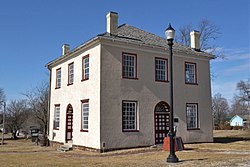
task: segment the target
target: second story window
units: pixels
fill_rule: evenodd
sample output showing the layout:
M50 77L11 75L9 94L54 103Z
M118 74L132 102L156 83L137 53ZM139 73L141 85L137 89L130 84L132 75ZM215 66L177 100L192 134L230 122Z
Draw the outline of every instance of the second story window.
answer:
M89 78L89 55L85 56L82 58L82 81L90 79Z
M197 79L196 68L196 64L194 63L185 62L185 83L188 84L197 84Z
M167 72L167 59L159 58L155 58L155 80L157 81L161 81L165 82L168 81Z
M56 70L56 87L57 89L61 87L61 68L60 68Z
M74 63L72 63L68 65L68 85L69 85L73 84L74 80Z
M122 76L123 78L132 79L137 79L137 56L136 54L124 53L122 55Z

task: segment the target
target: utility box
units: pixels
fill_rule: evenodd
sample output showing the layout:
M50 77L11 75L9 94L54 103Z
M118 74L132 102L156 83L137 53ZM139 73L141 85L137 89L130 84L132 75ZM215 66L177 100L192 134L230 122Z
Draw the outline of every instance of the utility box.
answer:
M180 151L184 150L184 147L183 142L181 138L182 137L176 137L175 139L174 137L175 147L175 151ZM168 151L170 150L170 137L165 137L164 140L163 146L163 150Z
M37 141L39 133L39 129L35 128L32 128L31 131L31 138L32 142L33 142Z

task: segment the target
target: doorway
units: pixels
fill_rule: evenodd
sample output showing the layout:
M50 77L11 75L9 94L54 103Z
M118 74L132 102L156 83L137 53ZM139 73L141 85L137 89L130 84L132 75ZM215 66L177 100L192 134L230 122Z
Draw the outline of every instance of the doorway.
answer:
M66 137L65 139L66 143L71 140L72 140L73 124L73 108L71 104L70 103L67 107L66 118Z
M166 137L169 131L170 127L170 108L167 102L161 101L155 107L154 112L155 130L155 144L162 144L164 140L164 137Z

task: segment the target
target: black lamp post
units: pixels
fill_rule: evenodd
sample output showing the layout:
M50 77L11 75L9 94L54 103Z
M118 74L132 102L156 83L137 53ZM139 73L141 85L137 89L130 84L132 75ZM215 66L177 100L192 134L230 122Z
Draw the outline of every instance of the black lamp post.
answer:
M173 113L174 115L173 108L174 108L173 103L173 62L172 58L173 56L172 49L175 32L175 31L171 26L171 24L168 25L170 26L166 29L165 33L168 43L169 47L170 61L170 130L168 136L169 134L170 140L170 153L167 159L167 162L171 163L175 163L178 162L178 159L176 155L175 156L175 152L174 131L174 120Z

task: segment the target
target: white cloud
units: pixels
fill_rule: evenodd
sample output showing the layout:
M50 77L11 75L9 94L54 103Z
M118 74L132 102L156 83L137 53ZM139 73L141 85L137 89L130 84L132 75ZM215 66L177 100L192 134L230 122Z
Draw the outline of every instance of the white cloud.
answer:
M219 48L218 50L220 54L226 55L224 59L218 58L212 61L215 63L228 62L242 60L249 60L250 58L249 48L245 48L231 49L227 49Z
M224 72L227 76L227 74L230 75L240 72L244 72L249 71L250 65L250 60L249 62L236 66L231 66L233 67L224 70Z
M213 79L212 84L212 94L221 93L223 97L224 97L228 100L229 104L231 104L235 93L236 93L236 87L237 83L241 80L245 80L250 77L250 57L249 48L240 48L238 49L223 49L226 56L225 60L219 59L213 60L211 63L212 67L212 71L214 72L216 77Z

